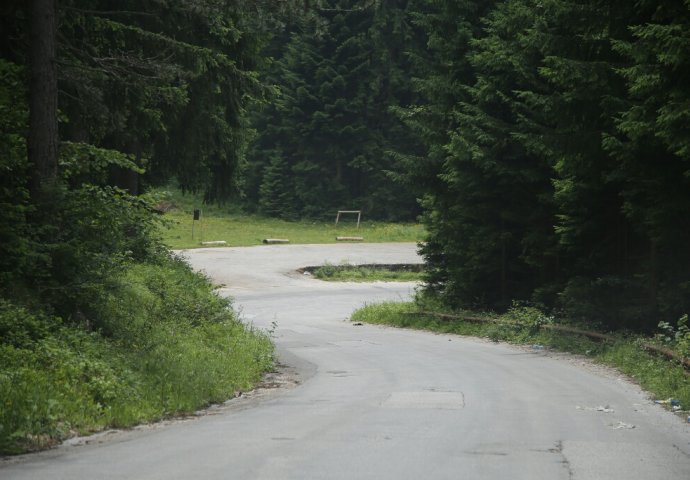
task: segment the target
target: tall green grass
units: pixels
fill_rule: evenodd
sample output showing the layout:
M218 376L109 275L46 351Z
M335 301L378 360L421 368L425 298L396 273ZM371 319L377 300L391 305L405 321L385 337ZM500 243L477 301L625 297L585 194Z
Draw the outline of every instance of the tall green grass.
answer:
M251 388L273 364L273 346L267 334L242 323L231 310L229 302L215 294L211 284L180 260L172 259L164 263L132 265L119 276L99 308L98 325L79 325L46 315L33 313L4 301L0 303L0 405L0 453L15 453L44 448L73 435L93 432L108 427L125 427L195 410L201 407L233 397L237 391Z

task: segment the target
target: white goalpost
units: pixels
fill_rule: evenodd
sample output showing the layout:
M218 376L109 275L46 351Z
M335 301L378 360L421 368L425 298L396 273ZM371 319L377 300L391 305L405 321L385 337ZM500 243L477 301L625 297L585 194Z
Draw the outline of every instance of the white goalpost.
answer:
M335 224L337 226L341 216L341 214L357 214L357 229L359 229L361 218L361 210L339 210L336 217Z

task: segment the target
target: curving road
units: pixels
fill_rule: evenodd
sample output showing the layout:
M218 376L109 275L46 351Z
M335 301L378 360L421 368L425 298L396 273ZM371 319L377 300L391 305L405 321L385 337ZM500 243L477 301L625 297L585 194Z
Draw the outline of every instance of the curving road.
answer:
M610 372L573 357L452 336L352 324L346 321L351 311L366 302L408 298L413 292L409 284L332 284L295 273L295 268L325 263L418 263L414 244L347 245L275 246L194 250L185 253L193 265L224 285L223 292L234 297L245 319L262 328L273 328L282 363L289 365L273 381L279 384L300 383L294 388L270 389L248 394L198 418L126 432L114 432L76 441L50 452L15 459L0 466L1 479L445 479L690 479L690 426L652 402L637 387Z

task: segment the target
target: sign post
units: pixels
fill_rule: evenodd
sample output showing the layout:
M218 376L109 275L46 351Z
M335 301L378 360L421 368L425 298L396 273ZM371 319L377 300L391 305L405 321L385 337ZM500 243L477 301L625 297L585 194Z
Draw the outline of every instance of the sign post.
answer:
M195 222L201 220L201 210L199 209L194 209L193 212L192 234L192 241L194 238L194 232Z

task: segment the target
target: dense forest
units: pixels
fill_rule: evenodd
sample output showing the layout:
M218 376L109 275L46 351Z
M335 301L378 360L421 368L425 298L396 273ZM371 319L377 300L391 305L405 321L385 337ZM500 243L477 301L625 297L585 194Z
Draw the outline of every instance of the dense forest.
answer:
M408 55L409 46L421 40L421 32L410 20L406 1L395 0L383 2L331 2L330 6L295 19L273 38L266 52L272 60L262 77L278 88L275 100L253 114L257 138L249 150L244 190L249 207L269 215L290 218L331 214L341 208L362 209L369 218L410 219L420 212L414 194L405 183L398 181L404 168L401 155L422 155L423 144L402 121L395 109L413 104L419 97L411 81L412 60Z
M408 110L408 123L424 134L429 153L410 172L416 183L425 185L424 206L430 241L422 248L429 267L429 287L453 305L505 308L515 299L559 308L570 318L602 323L606 328L653 329L660 319L675 320L690 309L690 134L690 1L509 0L492 2L430 2L425 10L410 13L426 33L428 50L418 74L424 102Z
M690 140L688 122L690 115L690 1L523 0L483 1L400 0L383 2L323 1L323 7L286 25L264 51L272 60L261 75L279 92L274 99L251 115L258 136L249 149L243 185L246 202L259 212L289 218L314 215L346 206L361 208L373 217L404 218L416 214L420 205L429 236L422 250L428 266L428 291L440 296L449 306L505 309L515 301L526 301L610 328L653 329L661 318L672 322L690 309Z
M0 142L2 146L0 189L0 276L2 296L68 318L98 323L97 312L104 287L111 275L129 264L162 258L164 249L156 239L157 219L151 214L152 202L143 195L148 185L164 182L175 175L185 190L204 190L207 201L224 200L238 190L238 177L250 134L246 112L249 102L260 102L269 89L257 79L256 69L261 60L260 54L275 18L255 13L269 8L257 3L215 1L171 2L116 2L101 0L36 0L3 2L0 56Z

